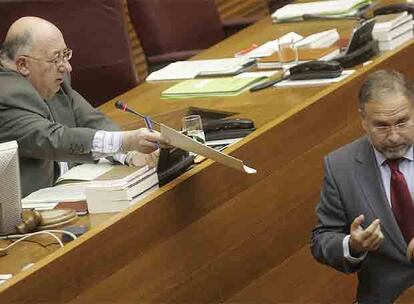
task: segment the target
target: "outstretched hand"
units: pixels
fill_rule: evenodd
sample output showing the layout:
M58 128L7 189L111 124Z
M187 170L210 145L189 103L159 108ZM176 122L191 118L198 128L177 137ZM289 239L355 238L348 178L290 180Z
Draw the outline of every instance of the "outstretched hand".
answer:
M378 219L375 220L364 230L361 226L365 219L364 215L362 214L355 218L350 227L350 231L351 233L349 241L350 248L352 253L357 255L367 251L374 251L378 249L384 239L384 237L381 231L380 220Z

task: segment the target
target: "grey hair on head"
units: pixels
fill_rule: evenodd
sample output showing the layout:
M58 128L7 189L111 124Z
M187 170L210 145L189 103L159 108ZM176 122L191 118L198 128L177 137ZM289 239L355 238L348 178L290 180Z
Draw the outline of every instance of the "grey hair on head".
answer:
M365 110L364 109L365 104L371 101L380 100L387 96L394 95L404 96L409 100L414 100L414 86L412 82L407 78L403 74L393 70L378 70L368 76L363 83L360 89L359 94L359 106L361 110Z
M0 54L2 58L5 58L11 60L15 60L16 57L22 50L27 51L31 48L32 40L32 35L29 31L25 31L20 35L16 35L10 38L5 41L4 42L0 50Z

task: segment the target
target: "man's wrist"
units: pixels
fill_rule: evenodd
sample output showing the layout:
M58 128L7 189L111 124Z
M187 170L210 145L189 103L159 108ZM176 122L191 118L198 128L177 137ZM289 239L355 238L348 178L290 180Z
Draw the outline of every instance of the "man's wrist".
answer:
M349 262L353 264L357 264L363 261L367 254L367 252L363 252L358 255L352 252L351 253L350 242L350 235L347 235L343 240L343 250L344 256Z

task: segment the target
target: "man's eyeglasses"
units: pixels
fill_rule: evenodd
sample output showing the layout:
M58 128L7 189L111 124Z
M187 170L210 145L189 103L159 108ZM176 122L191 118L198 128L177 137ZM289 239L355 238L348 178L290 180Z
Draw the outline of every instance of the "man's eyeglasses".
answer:
M68 48L64 50L56 55L55 58L51 59L47 60L49 59L38 58L33 56L27 55L20 55L22 56L30 58L36 60L44 61L46 62L55 64L58 67L62 66L65 62L69 61L72 57L73 51L70 49Z
M413 122L409 121L404 122L400 123L392 126L374 126L372 127L375 132L382 135L389 134L393 128L396 132L401 133L408 131L413 125Z

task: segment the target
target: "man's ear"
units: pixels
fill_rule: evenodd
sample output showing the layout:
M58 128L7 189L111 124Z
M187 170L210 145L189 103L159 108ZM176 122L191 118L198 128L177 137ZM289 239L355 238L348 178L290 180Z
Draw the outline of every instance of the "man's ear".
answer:
M368 129L367 123L366 120L366 114L364 110L364 109L359 108L358 113L359 111L361 122L362 127L367 133Z
M15 60L16 68L17 72L26 77L30 74L30 71L28 67L28 61L26 57L22 56L18 56Z

